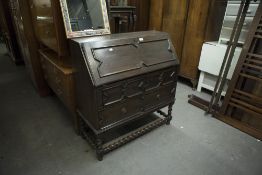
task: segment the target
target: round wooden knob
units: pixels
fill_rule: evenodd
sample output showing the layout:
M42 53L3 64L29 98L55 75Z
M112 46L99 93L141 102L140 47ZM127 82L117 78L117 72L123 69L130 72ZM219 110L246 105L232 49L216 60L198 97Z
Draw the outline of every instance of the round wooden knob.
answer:
M121 110L122 113L125 114L127 113L127 110L124 106Z

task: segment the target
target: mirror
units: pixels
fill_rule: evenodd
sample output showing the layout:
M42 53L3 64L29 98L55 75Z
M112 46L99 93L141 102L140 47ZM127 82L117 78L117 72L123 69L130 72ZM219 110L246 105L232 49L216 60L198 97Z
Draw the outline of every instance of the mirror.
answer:
M61 7L64 20L65 27L67 36L67 38L72 38L77 37L88 36L101 35L110 34L110 31L108 18L106 4L105 0L60 0Z

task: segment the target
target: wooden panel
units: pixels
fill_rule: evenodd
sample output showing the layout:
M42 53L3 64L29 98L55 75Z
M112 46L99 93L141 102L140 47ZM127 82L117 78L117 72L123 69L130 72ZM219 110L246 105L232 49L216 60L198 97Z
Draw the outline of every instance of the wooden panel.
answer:
M58 55L61 56L65 56L65 58L69 58L67 57L69 54L69 48L68 41L66 35L64 24L63 20L62 13L60 6L60 1L58 0L52 0L51 3L53 12L53 16L55 23L55 28L56 36L58 43ZM65 64L70 64L70 60L64 60L68 63Z
M152 30L162 30L162 26L163 10L164 0L151 0L150 3L150 7L149 24L149 29Z
M183 46L184 40L185 26L186 28L187 13L189 1L187 0L168 0L164 2L163 15L163 19L162 30L169 33L177 53L179 58L181 59Z
M149 20L149 15L150 11L149 13L150 7L150 0L137 0L136 7L137 7L136 11L137 15L136 30L137 31L143 31L148 30Z
M196 81L198 72L198 69L197 69L200 57L202 45L204 41L205 33L206 26L210 3L211 1L207 2L206 0L195 0L190 2L186 27L186 30L184 40L184 44L183 48L182 55L180 70L180 75L187 78L193 80L191 81Z

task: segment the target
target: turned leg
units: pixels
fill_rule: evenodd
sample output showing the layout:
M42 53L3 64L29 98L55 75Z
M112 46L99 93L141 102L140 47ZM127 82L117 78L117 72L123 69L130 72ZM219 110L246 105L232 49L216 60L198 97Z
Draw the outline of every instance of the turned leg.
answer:
M191 81L193 88L192 88L195 92L197 84L197 80L196 79L192 79L189 81Z
M102 143L102 139L98 138L96 141L97 146L96 151L96 155L98 160L101 161L103 160L103 156L102 145L103 141Z
M172 119L172 108L174 104L175 103L171 103L170 105L169 103L168 110L167 120L166 124L169 125L170 125L170 123Z

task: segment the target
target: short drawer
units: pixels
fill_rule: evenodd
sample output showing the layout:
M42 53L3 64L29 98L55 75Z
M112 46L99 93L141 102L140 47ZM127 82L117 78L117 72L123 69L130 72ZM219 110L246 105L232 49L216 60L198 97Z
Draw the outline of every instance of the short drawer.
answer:
M223 24L223 27L232 28L233 28L236 20L236 17L234 16L225 16ZM243 28L241 29L247 30L249 29L252 23L253 19L253 17L247 17L246 16L245 21L243 25Z
M143 100L139 97L137 97L128 99L127 100L120 103L117 103L106 107L101 111L99 112L99 116L98 121L101 127L103 127L120 121L128 118L132 118L134 116L138 115L142 113L142 105Z
M109 85L102 86L104 87L98 92L101 93L100 98L102 98L102 104L105 106L113 104L122 100L123 98L123 91L122 91L124 84L124 82L116 82L118 83L114 83Z
M154 73L149 74L146 78L146 82L144 88L145 86L145 91L148 92L152 91L157 90L160 86L165 85L171 84L175 82L176 80L177 70L173 68L172 69L168 69L164 70Z
M226 15L224 16L237 16L240 5L241 4L228 4L227 7L226 11ZM258 4L250 4L249 8L247 12L247 15L245 16L254 17L256 12L256 11L258 7Z
M152 93L147 94L144 96L144 100L143 105L144 103L144 109L145 111L150 110L153 108L158 106L166 102L168 102L174 99L176 90L176 84L174 83L171 85L165 86L161 86L158 90Z

